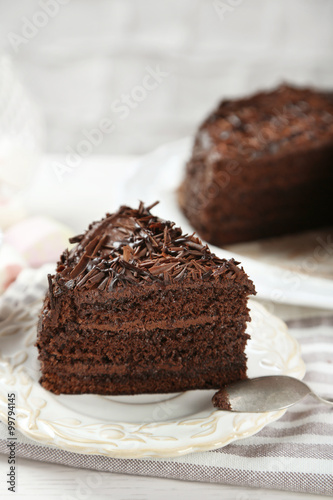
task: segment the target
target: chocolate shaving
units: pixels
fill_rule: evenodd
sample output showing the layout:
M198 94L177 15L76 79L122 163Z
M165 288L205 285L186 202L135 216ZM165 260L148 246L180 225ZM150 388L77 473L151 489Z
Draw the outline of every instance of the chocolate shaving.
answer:
M181 280L184 276L186 272L186 266L184 266L180 273L175 276L174 279L174 280L178 281L182 281Z
M47 276L48 280L48 284L49 292L50 301L51 309L54 309L55 307L55 299L53 293L53 288L52 277L49 273Z
M151 268L149 270L152 275L158 275L162 273L167 273L173 269L177 264L177 261L176 263L166 264L158 266L154 266Z
M78 235L77 235L73 237L69 238L69 241L71 244L80 243L84 237L84 235L82 234Z
M155 207L155 206L159 204L159 201L156 201L147 207L146 208L146 209L149 213L151 209Z
M97 288L102 291L105 290L106 287L109 280L109 277L105 277L102 281L98 286Z
M80 275L85 269L90 259L85 253L81 258L78 263L74 268L70 274L70 278L73 279L74 279Z
M95 248L98 247L99 243L99 240L97 236L91 241L90 241L86 248L85 253L90 256L91 254L91 258L93 256Z
M201 250L205 247L201 244L199 244L195 242L188 240L187 242L186 240L186 245L191 248L198 249L196 250L203 251Z
M106 241L107 241L108 237L107 235L104 235L99 241L93 252L92 257L94 257L103 246Z
M165 283L200 280L219 280L227 278L241 279L241 271L234 260L228 261L217 257L193 234L185 234L172 222L163 220L151 214L150 210L156 203L146 208L141 201L137 210L123 205L115 214L107 214L105 218L90 225L88 231L71 239L72 243L80 243L69 252L63 254L58 267L52 297L50 291L50 300L54 302L54 297L73 287L86 289L111 290L117 286L133 285L147 281Z
M132 255L133 251L131 247L127 245L126 244L123 248L123 257L124 261L128 262L130 259Z

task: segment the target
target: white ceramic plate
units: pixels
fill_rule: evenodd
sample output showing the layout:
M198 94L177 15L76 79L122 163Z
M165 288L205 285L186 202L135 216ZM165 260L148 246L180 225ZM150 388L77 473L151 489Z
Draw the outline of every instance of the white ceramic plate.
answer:
M45 266L39 270L24 270L16 281L0 299L0 418L7 422L7 394L15 392L17 406L16 425L18 430L31 439L78 453L95 454L126 458L153 456L158 457L178 456L192 452L216 449L236 440L255 434L264 426L282 416L284 411L261 414L234 414L215 410L210 401L215 391L194 391L173 395L106 397L95 395L64 395L56 396L42 388L38 382L40 375L35 344L36 336L36 321L46 289L46 274L53 271ZM257 303L251 302L252 323L247 327L251 337L247 347L248 365L248 375L252 377L274 374L282 374L302 378L306 369L300 355L298 344L288 333L286 325Z
M220 257L228 258L233 257L241 262L247 272L254 281L259 297L277 302L333 309L333 254L332 231L318 231L290 237L272 239L264 242L256 242L240 245L236 245L223 249L210 245L211 249ZM119 193L118 203L136 206L139 199L149 204L159 199L160 204L154 208L154 213L166 219L175 221L185 231L192 233L194 230L179 208L176 197L176 191L183 177L185 165L189 157L193 139L184 139L179 141L162 146L155 151L136 161L136 173L127 180Z

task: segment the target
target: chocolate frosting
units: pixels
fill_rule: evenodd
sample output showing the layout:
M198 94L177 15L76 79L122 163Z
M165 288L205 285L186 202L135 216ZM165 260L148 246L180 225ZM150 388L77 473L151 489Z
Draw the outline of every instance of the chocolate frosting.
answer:
M78 244L70 251L66 250L62 255L55 276L49 278L51 305L53 297L74 288L85 290L97 289L110 291L116 287L140 284L146 282L157 282L166 284L185 281L233 279L243 281L246 275L242 269L236 266L240 263L233 260L220 259L210 251L207 245L203 245L200 239L194 235L183 234L181 229L172 222L164 220L152 215L150 211L158 202L146 208L141 201L137 210L123 205L116 213L108 214L100 221L92 223L84 234L71 238L69 242ZM252 282L245 280L251 288Z
M201 126L197 134L193 153L196 158L206 157L213 162L217 159L236 158L243 157L251 161L269 155L281 154L303 148L310 142L318 146L324 143L331 143L333 134L333 101L328 95L314 92L310 89L302 89L282 85L272 92L261 92L251 97L239 100L223 100L217 108L205 121Z

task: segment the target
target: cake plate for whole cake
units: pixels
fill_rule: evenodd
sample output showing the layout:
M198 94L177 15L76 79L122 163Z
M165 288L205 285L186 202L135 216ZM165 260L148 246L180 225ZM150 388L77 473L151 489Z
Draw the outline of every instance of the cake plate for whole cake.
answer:
M210 248L219 258L234 258L242 263L246 272L254 282L259 298L282 303L333 309L333 258L332 229L319 230L230 246L222 249L209 244ZM179 207L177 199L177 190L184 176L186 163L190 157L193 139L186 138L162 146L137 160L135 173L131 175L123 185L117 200L119 204L137 205L138 199L144 200L148 205L159 199L160 203L153 210L159 217L175 221L184 231L191 234L194 230Z
M95 454L124 458L153 457L170 457L220 448L233 441L253 435L269 423L281 417L286 410L261 414L237 414L219 411L213 408L211 398L215 391L190 391L179 394L130 396L66 395L57 396L42 388L38 382L40 374L35 344L37 319L47 286L47 273L54 271L48 265L38 270L24 270L16 282L0 297L0 419L7 424L8 406L8 394L14 393L16 402L16 429L35 441L78 453ZM284 374L302 379L305 371L298 344L288 333L286 325L256 302L250 301L252 322L247 326L251 337L247 347L249 377Z

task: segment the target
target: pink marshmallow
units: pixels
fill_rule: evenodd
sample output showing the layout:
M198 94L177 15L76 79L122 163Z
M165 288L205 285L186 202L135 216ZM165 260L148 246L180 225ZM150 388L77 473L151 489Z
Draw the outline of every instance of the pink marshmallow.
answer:
M4 236L5 241L14 247L22 256L31 267L38 267L46 263L52 263L58 261L60 255L69 245L68 239L73 236L73 232L66 226L50 218L42 216L34 216L26 219L14 225L5 231Z
M0 247L0 293L3 293L10 284L15 281L17 277L23 268L26 267L26 263L18 252L14 248L9 245L5 243L1 242Z
M17 277L20 273L23 268L21 265L17 264L10 264L12 265L7 265L2 271L4 275L4 281L2 285L2 287L4 290L8 288L9 285L15 281Z

